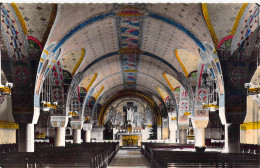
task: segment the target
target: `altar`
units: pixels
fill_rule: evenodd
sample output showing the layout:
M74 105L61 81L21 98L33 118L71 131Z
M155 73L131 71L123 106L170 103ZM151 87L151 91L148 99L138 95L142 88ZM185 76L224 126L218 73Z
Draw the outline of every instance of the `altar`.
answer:
M117 137L120 141L119 146L126 147L139 147L141 146L142 136L142 132L118 132L117 135Z

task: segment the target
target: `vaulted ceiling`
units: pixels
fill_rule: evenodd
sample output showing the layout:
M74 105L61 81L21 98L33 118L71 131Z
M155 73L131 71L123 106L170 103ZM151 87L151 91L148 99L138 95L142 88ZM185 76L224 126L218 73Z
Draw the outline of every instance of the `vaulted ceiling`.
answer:
M57 59L60 60L63 68L74 76L79 72L83 72L83 78L79 85L90 91L88 95L100 98L100 103L104 103L113 95L121 90L128 89L132 89L144 91L152 95L161 96L156 87L164 90L165 94L188 81L189 74L197 70L199 60L201 59L199 49L205 49L205 41L213 48L217 48L221 40L230 34L234 36L236 31L238 22L245 9L246 10L254 9L255 4L251 4L248 7L244 4L194 4L57 4L16 4L17 10L20 10L21 18L27 30L26 35L34 38L46 51L48 46L54 44L53 48L48 48L51 59L55 59L51 54L56 54L59 49L62 49ZM91 82L94 74L98 75L92 84ZM8 44L5 44L4 50L8 50ZM180 75L186 77L184 82ZM10 5L6 4L4 6L9 9ZM97 93L102 89L101 94Z
M58 43L62 42L61 47L61 55L66 67L73 67L76 62L70 61L66 61L66 55L80 48L84 48L86 52L84 58L77 72L84 72L84 77L87 77L97 72L98 76L92 87L93 95L100 90L101 85L105 87L100 96L112 89L115 92L127 88L144 90L145 87L158 95L157 86L166 90L169 86L163 76L164 71L176 78L181 74L186 75L179 60L189 64L188 71L196 70L199 57L198 49L201 42L206 41L213 45L201 8L201 4L131 4L81 4L80 6L75 4L59 4L57 16L48 40L46 46L54 42ZM189 53L195 60L186 58ZM175 49L178 49L178 59L175 54Z

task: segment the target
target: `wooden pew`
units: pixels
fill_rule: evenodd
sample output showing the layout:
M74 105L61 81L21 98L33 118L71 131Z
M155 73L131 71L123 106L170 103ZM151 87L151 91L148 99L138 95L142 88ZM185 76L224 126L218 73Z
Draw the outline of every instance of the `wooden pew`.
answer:
M240 146L241 150L241 152L244 153L260 153L260 145L254 144L241 144L241 148Z
M258 154L245 154L241 153L239 154L230 153L210 152L199 153L195 152L181 151L172 151L171 148L167 148L163 147L159 148L161 144L153 143L155 144L149 143L142 143L142 149L143 153L150 161L151 167L161 168L172 167L236 167L234 168L241 167L260 167L260 159L259 161L260 155Z
M194 145L192 144L184 144L168 143L156 143L146 142L142 142L141 145L141 153L145 156L149 158L152 156L150 156L151 154L151 149L183 149L185 148L194 149Z
M5 153L0 155L1 160L0 161L0 167L36 167L34 166L41 167L45 166L58 167L81 167L100 168L107 167L119 149L119 143L85 143L81 144L72 144L65 147L52 147L44 145L37 145L34 153L23 153L13 152Z
M204 167L202 166L209 167L259 167L260 163L259 162L259 155L247 154L239 154L225 153L211 152L199 153L193 152L169 151L153 150L152 158L151 163L152 167L177 167L177 165L180 167L188 166L189 167L200 167L198 166Z
M0 153L4 153L16 151L18 150L18 145L16 144L1 144L0 147Z

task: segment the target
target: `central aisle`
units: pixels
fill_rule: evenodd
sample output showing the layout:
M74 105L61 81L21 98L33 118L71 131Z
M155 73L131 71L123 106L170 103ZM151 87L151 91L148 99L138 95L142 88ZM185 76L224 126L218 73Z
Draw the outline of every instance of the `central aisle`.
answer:
M120 149L108 167L109 168L129 168L127 167L136 168L148 168L150 167L148 162L143 156L140 151L140 149Z

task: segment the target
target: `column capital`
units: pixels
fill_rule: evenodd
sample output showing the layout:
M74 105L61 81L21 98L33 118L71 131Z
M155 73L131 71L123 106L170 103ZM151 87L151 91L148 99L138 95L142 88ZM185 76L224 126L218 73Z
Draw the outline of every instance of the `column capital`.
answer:
M83 125L83 121L70 121L70 122L72 129L82 129Z
M84 123L83 126L83 130L86 131L91 131L92 129L93 124L91 123Z
M66 116L51 116L50 122L51 122L52 127L66 127L68 122L68 117Z
M191 118L192 124L194 128L206 128L208 124L209 120L209 110L203 109L195 109L194 112L194 117Z

